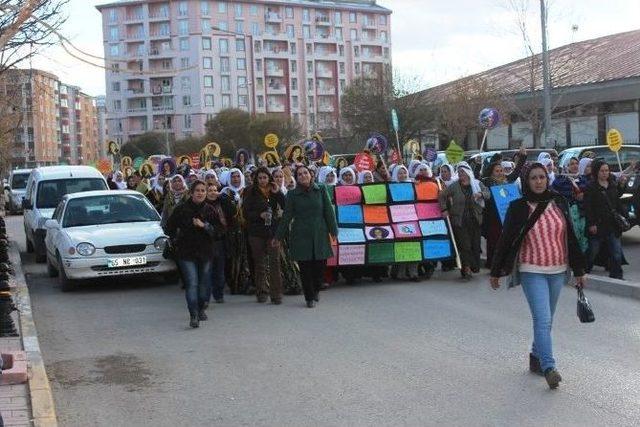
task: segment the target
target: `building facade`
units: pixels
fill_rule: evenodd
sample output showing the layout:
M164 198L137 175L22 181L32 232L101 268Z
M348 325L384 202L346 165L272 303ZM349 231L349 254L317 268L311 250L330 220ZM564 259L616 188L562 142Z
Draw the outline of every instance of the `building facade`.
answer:
M302 0L236 1L186 0L180 1L126 0L98 6L103 18L104 49L107 60L107 125L110 138L122 143L142 133L155 130L170 133L175 139L204 134L206 121L222 109L239 108L254 114L275 114L291 117L308 133L320 130L340 128L340 100L343 90L356 78L380 79L391 68L390 10L377 5L374 0L324 1Z
M64 164L88 164L97 160L100 150L97 127L97 112L93 98L81 92L80 88L62 83L55 75L39 70L31 69L27 70L11 69L5 71L0 82L4 108L14 111L5 125L14 130L11 164L12 168L21 167L31 167Z

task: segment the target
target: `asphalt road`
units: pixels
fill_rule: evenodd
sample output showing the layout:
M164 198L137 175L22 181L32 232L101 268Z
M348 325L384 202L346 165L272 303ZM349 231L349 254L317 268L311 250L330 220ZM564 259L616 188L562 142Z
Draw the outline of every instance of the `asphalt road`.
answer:
M635 226L634 228L623 234L622 238L623 250L625 257L630 265L623 266L623 270L625 279L636 283L640 282L640 226ZM591 273L600 276L608 277L608 273L601 267L595 267Z
M567 287L561 298L554 327L556 357L564 379L559 390L550 391L543 378L529 374L527 355L532 326L521 290L491 292L485 277L461 284L453 273L420 283L363 283L353 286L340 286L322 293L319 306L312 310L303 307L302 297L286 297L282 306L259 305L249 296L229 296L227 304L214 306L209 320L196 330L187 329L188 319L183 295L176 286L153 282L115 281L90 284L73 293L62 293L57 283L47 277L44 265L35 265L28 254L24 259L42 351L53 388L60 426L231 426L489 425L493 426L592 425L640 425L640 302L588 291L597 317L595 324L581 325L575 314L575 293ZM11 217L8 222L13 238L22 242L20 217Z

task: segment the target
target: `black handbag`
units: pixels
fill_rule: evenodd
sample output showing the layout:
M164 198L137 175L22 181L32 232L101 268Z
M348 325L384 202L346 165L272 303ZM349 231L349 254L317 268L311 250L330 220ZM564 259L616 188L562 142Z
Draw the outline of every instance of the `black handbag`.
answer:
M604 191L602 193L605 199L606 203L612 214L615 226L617 231L621 233L621 234L631 229L631 225L628 219L624 215L620 214L617 210L613 208L607 195Z
M167 240L162 253L163 258L170 260L175 260L175 247L171 239L167 239Z
M595 321L595 317L591 305L589 301L586 297L584 293L583 289L579 288L578 291L577 310L577 314L579 319L581 323L590 323Z

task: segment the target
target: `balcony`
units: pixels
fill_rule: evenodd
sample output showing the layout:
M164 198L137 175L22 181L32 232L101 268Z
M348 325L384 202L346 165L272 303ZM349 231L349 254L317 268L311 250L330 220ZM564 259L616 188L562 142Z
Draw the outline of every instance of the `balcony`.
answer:
M265 13L265 21L268 22L275 22L277 23L282 22L282 17L279 13L275 12L269 12Z
M146 115L146 114L148 111L148 106L134 105L128 108L127 111L129 113L136 115L136 113L142 113L142 115Z
M363 28L375 29L376 27L376 20L374 19L364 19L363 22Z
M176 52L172 49L151 48L149 51L149 56L155 58L172 57L174 56Z
M317 94L320 95L335 95L336 93L336 86L322 85L317 87Z
M316 70L316 77L323 78L333 78L333 72L332 70L328 68L318 67Z
M150 39L170 39L171 37L171 33L170 29L155 29L150 31Z
M267 67L265 71L265 75L267 76L284 77L284 71L282 68L274 67Z
M329 26L331 25L331 21L329 17L327 16L318 16L315 18L315 22L317 26Z
M146 38L146 34L145 31L142 30L133 32L127 34L127 42L144 40Z
M287 89L285 85L279 82L274 82L276 83L269 83L267 86L267 94L276 95L284 95L287 93Z
M267 102L267 112L270 113L282 113L286 112L286 107L284 103L269 102L268 104Z
M172 92L172 86L163 85L159 84L153 84L153 82L151 87L152 87L151 91L153 96L158 96L166 94L171 94Z
M156 10L154 11L150 11L149 16L149 20L152 21L156 21L169 20L169 11L167 10Z
M144 15L141 10L140 12L133 13L129 14L126 15L124 20L126 23L130 23L142 21L144 20Z
M159 112L168 111L173 111L174 109L173 105L153 105L152 108L154 112L156 112L161 111Z

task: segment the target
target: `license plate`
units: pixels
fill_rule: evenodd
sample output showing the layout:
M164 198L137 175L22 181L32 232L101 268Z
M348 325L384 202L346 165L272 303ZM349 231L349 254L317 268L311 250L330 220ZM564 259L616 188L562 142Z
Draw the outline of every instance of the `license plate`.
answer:
M108 263L107 267L110 268L126 267L142 265L146 264L147 262L146 256L139 256L135 257L118 258L108 259Z

